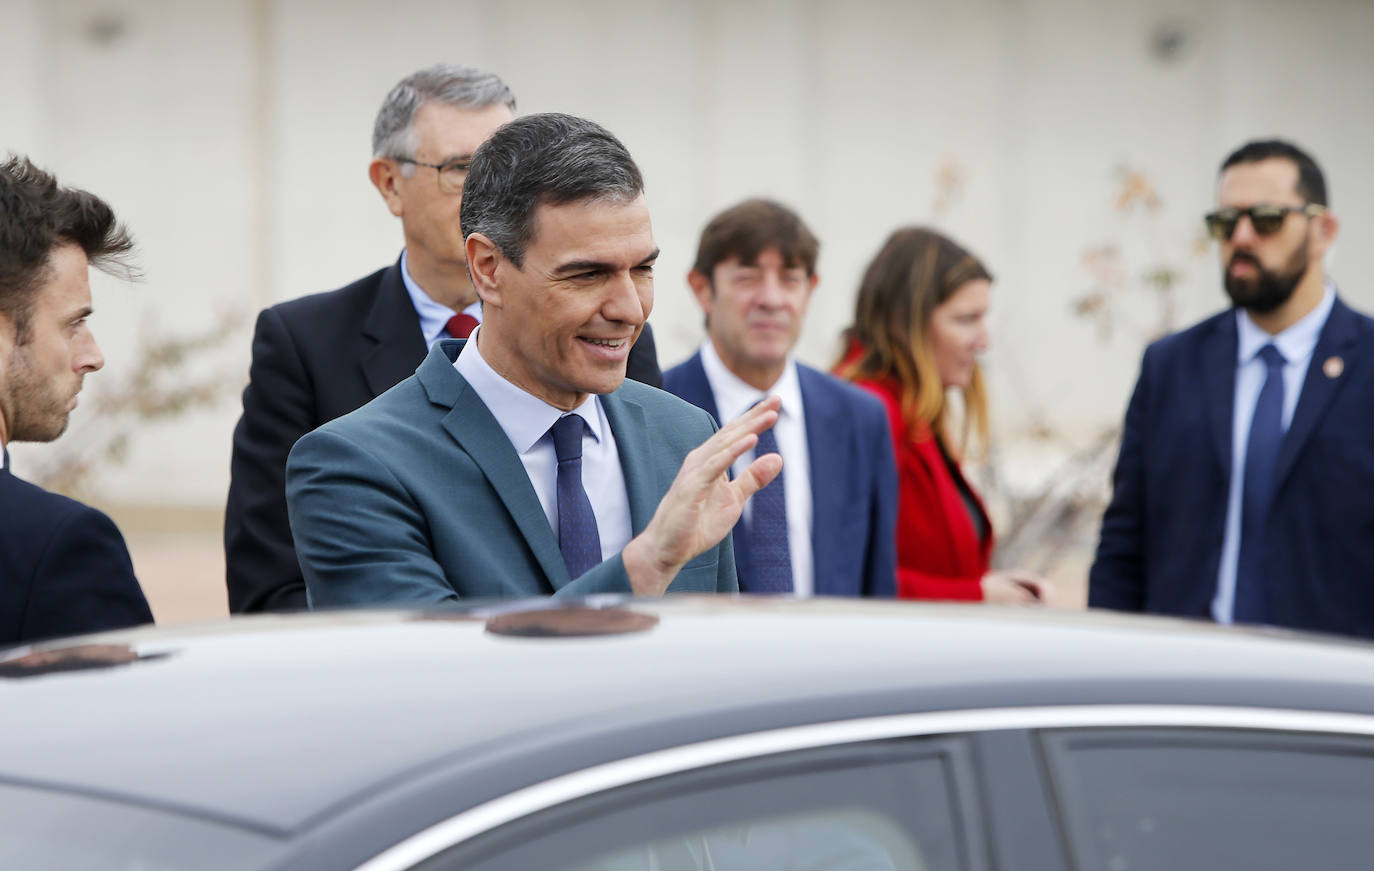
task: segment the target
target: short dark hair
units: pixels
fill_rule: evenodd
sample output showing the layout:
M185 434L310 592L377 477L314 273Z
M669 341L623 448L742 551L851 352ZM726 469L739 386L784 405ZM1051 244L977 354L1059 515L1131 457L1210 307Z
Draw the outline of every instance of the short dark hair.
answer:
M819 251L819 242L802 220L794 211L775 201L758 198L747 200L716 215L702 232L693 269L710 279L717 264L734 257L744 264L754 264L761 253L770 247L777 248L784 262L789 268L804 267L809 277L814 275Z
M1219 172L1223 172L1235 165L1253 163L1275 158L1289 160L1297 167L1299 175L1296 191L1307 203L1329 206L1327 189L1323 173L1313 158L1307 153L1292 143L1277 139L1250 141L1230 154L1223 163Z
M500 127L475 153L464 186L460 216L461 230L465 238L476 232L487 236L518 269L534 232L533 218L536 207L542 204L558 205L595 199L629 203L643 193L643 176L624 145L612 134L595 122L557 112L526 115Z
M12 155L0 165L0 310L13 322L21 345L26 338L37 289L47 273L52 249L68 243L80 246L93 267L124 277L135 275L127 259L134 246L131 237L105 202L87 191L60 186L53 175L35 166L27 157Z

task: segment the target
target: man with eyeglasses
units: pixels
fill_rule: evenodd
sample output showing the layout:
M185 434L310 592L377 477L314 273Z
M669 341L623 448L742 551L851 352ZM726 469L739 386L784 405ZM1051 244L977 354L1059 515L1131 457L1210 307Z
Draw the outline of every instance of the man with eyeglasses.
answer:
M715 215L704 229L687 282L704 313L707 336L697 353L665 372L665 388L724 422L734 420L768 394L782 398L778 425L762 434L755 454L774 451L784 458L784 473L754 498L732 534L740 591L808 595L891 597L895 595L897 482L887 418L880 401L854 386L797 362L792 353L818 282L819 241L795 211L773 200L749 199Z
M465 338L481 319L481 307L469 278L459 217L463 186L472 153L499 127L513 119L517 100L506 84L493 74L472 67L437 65L407 76L388 93L375 119L369 177L393 215L401 219L405 246L397 262L343 288L279 304L262 312L256 324L249 384L243 395L243 414L235 430L225 522L226 573L230 610L240 612L306 609L306 593L288 521L284 479L288 451L302 435L369 402L414 372L432 345L444 338ZM626 376L656 386L662 384L652 336L647 324L630 353Z
M1097 554L1090 575L1089 605L1096 607L1209 618L1221 623L1264 624L1374 637L1374 362L1374 321L1345 305L1322 263L1340 226L1330 209L1323 174L1311 157L1290 143L1273 140L1247 143L1223 162L1218 185L1218 208L1204 219L1220 248L1224 287L1235 308L1149 346L1127 411L1111 502L1104 516Z

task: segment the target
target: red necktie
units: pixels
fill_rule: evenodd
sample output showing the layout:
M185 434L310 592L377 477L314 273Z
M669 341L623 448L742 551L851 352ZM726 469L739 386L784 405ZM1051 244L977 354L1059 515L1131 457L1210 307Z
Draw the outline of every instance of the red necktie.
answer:
M460 313L453 316L447 323L445 328L447 333L453 338L462 339L467 339L478 324L478 320L472 316L465 313Z

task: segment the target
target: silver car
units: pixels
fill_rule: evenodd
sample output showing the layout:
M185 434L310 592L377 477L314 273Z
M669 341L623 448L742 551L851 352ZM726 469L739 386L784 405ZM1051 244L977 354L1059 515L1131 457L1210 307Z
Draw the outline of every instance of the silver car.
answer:
M1374 647L1356 642L1127 617L874 602L682 597L653 602L607 598L568 603L549 600L426 612L355 612L237 619L199 626L128 630L0 653L0 869L549 869L669 871L744 869L898 869L906 871L1369 868L1374 862Z

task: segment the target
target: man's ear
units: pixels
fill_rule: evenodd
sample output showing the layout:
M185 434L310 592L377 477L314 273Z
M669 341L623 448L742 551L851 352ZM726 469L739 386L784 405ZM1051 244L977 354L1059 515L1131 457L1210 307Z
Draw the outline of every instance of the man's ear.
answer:
M704 314L709 316L714 299L714 291L710 277L692 268L687 275L687 281L691 290Z
M398 182L401 176L399 166L395 161L385 158L376 158L369 164L368 172L371 182L376 187L394 216L401 217L403 213L403 204L398 188Z
M1319 253L1324 254L1334 242L1339 234L1340 224L1338 217L1329 211L1324 211L1311 219L1316 226L1315 240L1319 243Z
M466 238L465 249L470 277L476 291L484 306L491 305L499 308L502 304L497 275L503 259L500 249L488 237L481 233L472 233Z

